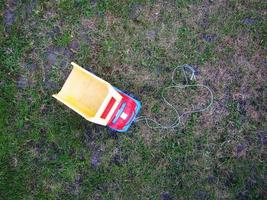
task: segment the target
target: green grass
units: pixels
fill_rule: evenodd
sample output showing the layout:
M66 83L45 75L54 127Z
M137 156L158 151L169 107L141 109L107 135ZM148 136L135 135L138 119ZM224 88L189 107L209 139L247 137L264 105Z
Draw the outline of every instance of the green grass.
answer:
M71 34L69 33L64 33L64 34L57 38L55 43L60 46L67 46L71 41Z
M259 1L231 1L227 2L179 0L166 2L156 1L126 0L122 1L108 0L92 2L83 0L61 1L54 3L47 1L18 1L16 8L11 10L17 17L12 25L5 25L6 10L10 8L6 3L0 0L1 19L0 32L0 190L0 199L164 199L162 194L166 194L171 199L266 199L266 131L266 81L264 76L266 61L266 3ZM185 116L180 127L170 130L152 130L142 122L135 123L127 133L121 134L112 132L106 128L90 123L52 98L52 94L59 91L71 69L70 61L75 62L106 80L113 85L136 95L142 102L142 114L166 122L171 122L173 114L162 102L160 98L163 88L170 85L171 72L177 65L190 64L197 66L197 82L209 85L214 92L215 98L214 106L208 112ZM205 103L207 96L199 96L196 90L190 90L191 98L183 90L174 95L175 91L166 92L168 100L176 104L177 110L182 110L190 104ZM73 40L78 40L78 52L70 47ZM211 41L204 40L206 35L216 35ZM178 82L185 80L181 75L176 77ZM47 57L50 55L55 56L55 62ZM97 164L91 164L95 158ZM244 24L245 18L250 23Z

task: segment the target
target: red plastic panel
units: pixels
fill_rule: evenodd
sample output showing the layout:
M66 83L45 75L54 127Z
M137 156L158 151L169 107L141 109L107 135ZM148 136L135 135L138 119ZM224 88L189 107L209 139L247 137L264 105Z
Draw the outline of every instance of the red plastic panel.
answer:
M119 92L122 97L123 97L120 103L113 114L113 115L107 125L111 128L119 131L124 129L125 126L127 126L127 124L131 122L132 118L133 117L135 113L134 113L137 106L137 105L133 99L129 96L124 94L125 93ZM123 103L125 103L126 101L126 106L123 111L124 113L128 115L129 116L125 119L124 119L120 117L118 119L114 124L113 121L116 117L116 115L121 107Z
M114 104L116 101L114 97L112 97L109 102L103 113L102 112L101 118L105 119L112 108Z

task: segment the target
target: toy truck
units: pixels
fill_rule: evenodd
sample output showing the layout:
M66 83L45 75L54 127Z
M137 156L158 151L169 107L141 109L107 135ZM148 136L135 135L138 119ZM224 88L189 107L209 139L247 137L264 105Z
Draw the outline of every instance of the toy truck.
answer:
M98 77L92 73L84 69L72 61L73 68L71 72L59 93L52 96L76 112L89 121L100 125L107 126L113 130L120 132L126 132L134 121L137 115L141 108L141 102L130 96L118 89L114 87L109 83Z

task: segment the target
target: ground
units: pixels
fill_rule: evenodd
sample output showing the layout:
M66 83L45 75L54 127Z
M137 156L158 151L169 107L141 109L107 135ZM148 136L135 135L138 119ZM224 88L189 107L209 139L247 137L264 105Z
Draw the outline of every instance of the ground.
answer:
M267 146L266 116L266 81L267 69L266 48L267 40L266 3L262 0L172 0L166 1L146 0L59 0L55 1L33 0L0 0L0 114L0 199L153 199L267 199L266 151ZM126 133L115 133L106 128L90 123L54 99L51 95L58 92L71 70L70 61L74 61L119 88L132 93L143 103L141 115L148 116L167 124L172 122L173 112L163 104L160 95L163 88L170 85L171 72L177 66L189 63L196 71L196 83L208 85L214 93L214 105L206 112L187 115L182 119L182 123L178 128L167 130L155 130L148 128L144 122L138 122ZM200 91L192 90L182 91L172 90L167 93L167 99L174 103L179 112L207 103L208 96ZM177 81L183 84L184 78L177 76Z

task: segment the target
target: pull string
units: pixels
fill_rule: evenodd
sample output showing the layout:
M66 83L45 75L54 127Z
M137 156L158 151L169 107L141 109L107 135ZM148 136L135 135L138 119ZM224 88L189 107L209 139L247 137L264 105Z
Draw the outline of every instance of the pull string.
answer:
M171 78L172 82L172 85L164 88L161 93L161 96L165 104L166 104L175 112L176 116L174 121L169 125L165 125L149 117L143 116L137 117L135 122L144 121L147 126L152 129L170 129L175 128L179 126L181 122L181 118L185 115L195 113L199 113L207 111L213 104L214 98L213 92L212 91L207 85L199 84L189 84L188 78L186 73L186 69L190 71L191 73L190 80L196 80L196 76L195 74L196 72L194 68L187 64L180 66L178 66L173 70ZM187 88L202 88L206 89L209 93L210 97L210 101L208 105L206 107L189 111L184 112L180 114L173 104L168 101L165 96L165 91L166 91L172 88L184 89ZM179 84L175 81L175 76L178 69L182 71L185 77L186 84L185 85Z

